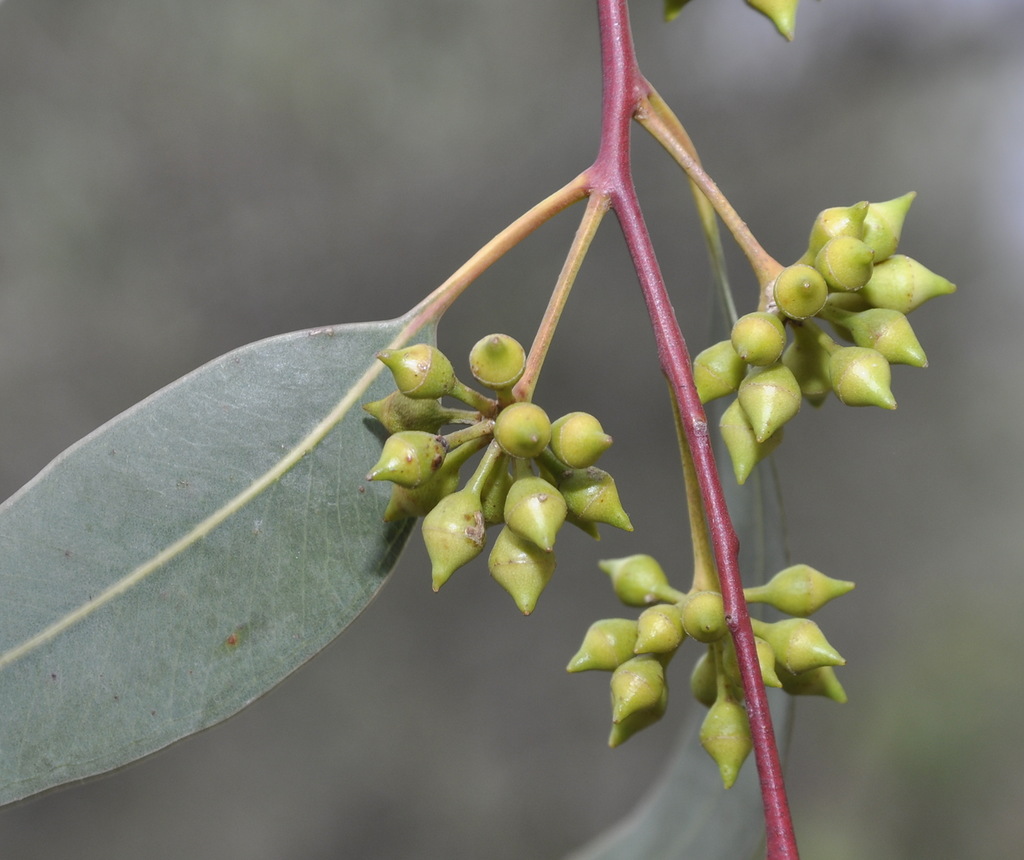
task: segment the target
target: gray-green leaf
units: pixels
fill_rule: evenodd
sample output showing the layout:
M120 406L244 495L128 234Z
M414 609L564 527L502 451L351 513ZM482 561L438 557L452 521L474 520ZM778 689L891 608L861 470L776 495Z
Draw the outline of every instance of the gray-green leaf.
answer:
M373 354L411 339L433 341L434 331L411 315L392 321L324 328L283 335L240 348L191 373L122 414L67 450L0 509L0 804L120 766L225 719L268 690L326 645L367 605L392 569L410 530L409 522L387 525L381 522L389 487L365 482L364 476L379 454L381 440L359 405L394 389Z

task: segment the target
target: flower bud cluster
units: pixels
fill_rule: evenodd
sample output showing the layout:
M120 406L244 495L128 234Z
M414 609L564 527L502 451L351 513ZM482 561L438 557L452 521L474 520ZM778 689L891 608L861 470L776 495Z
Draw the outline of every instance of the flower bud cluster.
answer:
M632 531L632 524L622 507L613 477L594 465L613 442L593 415L574 411L552 422L542 408L528 400L517 400L514 389L526 367L524 348L509 335L495 334L481 339L470 351L469 366L474 379L496 395L492 398L460 382L450 361L435 347L426 343L378 353L378 358L391 370L398 391L363 407L391 433L367 479L391 481L392 495L384 516L386 522L423 516L422 535L432 565L432 585L436 592L455 571L484 552L489 527L501 526L488 557L489 573L510 594L523 614L530 614L555 570L554 540L566 521L596 537L599 522ZM485 452L470 477L463 482L460 472L473 455ZM445 396L462 402L470 409L449 408L440 402ZM447 425L466 425L445 434L440 433Z
M905 255L895 254L905 217L914 198L913 192L889 201L822 210L812 226L806 254L796 263L781 270L765 289L763 309L738 318L728 339L703 350L694 360L694 378L702 403L736 393L736 398L724 412L719 424L739 483L743 483L757 464L781 442L783 425L797 414L803 401L820 406L832 392L844 405L896 408L891 388L891 363L925 368L928 360L906 316L929 299L954 292L956 286ZM827 322L838 339L851 343L842 346L815 321Z
M671 586L661 564L647 554L600 562L619 600L628 606L643 607L638 619L606 618L591 625L567 668L569 672L599 670L611 672L612 728L608 743L614 747L661 718L667 709L668 691L665 668L686 639L706 645L689 678L693 696L709 709L700 732L701 743L717 765L726 789L733 784L752 746L736 652L728 632L722 596L718 591L695 587L685 594ZM824 696L841 703L847 698L833 668L846 663L809 616L831 600L852 590L854 583L833 579L807 565L800 564L783 569L764 585L744 589L746 602L767 604L792 617L771 623L752 619L763 684L795 694Z

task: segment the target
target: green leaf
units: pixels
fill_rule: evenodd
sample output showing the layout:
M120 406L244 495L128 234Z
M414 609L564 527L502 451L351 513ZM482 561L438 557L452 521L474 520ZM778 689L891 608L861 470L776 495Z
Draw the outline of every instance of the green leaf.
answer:
M592 842L568 856L565 860L677 860L684 857L705 860L743 860L763 855L764 830L760 790L753 756L746 762L734 786L724 791L718 769L700 745L698 733L707 710L687 695L685 675L678 677L679 668L673 663L670 681L681 691L673 698L674 705L689 708L689 715L661 779L626 818ZM741 545L741 565L746 581L757 584L786 565L782 513L776 478L770 462L762 463L741 488L727 482L729 507ZM789 737L788 725L792 717L792 697L769 689L769 699L777 738ZM685 644L676 663L687 653Z
M403 345L413 336L432 342L435 328L411 314L397 320L310 330L279 336L240 348L187 375L114 419L62 454L0 509L0 804L120 766L229 717L273 686L330 642L370 601L397 560L413 521L387 525L381 521L390 489L363 479L382 447L380 437L359 404L388 394L394 383L373 356L378 349Z

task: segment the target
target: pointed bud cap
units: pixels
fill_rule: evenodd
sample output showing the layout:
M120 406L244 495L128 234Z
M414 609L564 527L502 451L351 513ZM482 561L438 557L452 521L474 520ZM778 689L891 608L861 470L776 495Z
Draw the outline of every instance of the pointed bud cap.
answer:
M578 519L586 522L603 523L631 532L633 527L621 504L614 480L610 474L596 467L590 467L586 469L574 470L562 476L558 483L558 488L566 502L569 512Z
M696 662L692 671L690 679L691 692L696 700L707 707L711 707L716 700L718 687L715 663L711 656L710 649L707 649Z
M494 427L494 437L505 452L514 457L525 458L533 458L539 455L548 445L551 435L551 423L546 413L541 407L529 402L515 402L504 408L497 416Z
M916 192L910 192L900 197L879 203L871 203L866 214L864 226L864 241L874 250L876 263L887 259L896 251L907 212L916 196Z
M783 434L781 430L775 432L763 442L758 442L753 429L739 401L735 400L724 412L720 421L720 430L730 456L737 482L742 485L749 476L756 464L766 457L781 443Z
M479 496L468 488L449 495L440 501L426 516L422 525L422 534L432 566L432 585L434 591L438 591L456 570L470 561L482 552L486 542L485 525Z
M383 350L377 353L377 358L390 369L400 392L410 397L418 399L435 399L447 395L454 388L456 381L455 373L450 362L437 348L427 344L418 344L403 349L393 350Z
M541 477L529 476L515 481L508 492L504 508L504 522L518 535L531 541L544 551L549 552L553 549L557 533L565 521L567 510L566 504L560 492L552 485Z
M612 437L605 433L598 419L589 413L581 412L573 412L561 417L552 424L551 438L550 442L552 451L558 459L571 468L586 468L595 464L600 457L612 444Z
M806 618L792 618L768 624L761 622L753 622L755 634L768 641L775 653L777 665L794 674L825 666L845 665L845 660L828 642L815 622Z
M670 654L676 651L685 637L680 610L675 604L658 604L647 608L640 615L637 621L637 637L634 648L635 654Z
M471 350L469 357L470 370L475 379L487 387L497 391L509 389L522 377L526 363L525 351L518 341L506 334L492 334L478 341Z
M693 375L698 395L702 403L706 403L737 390L747 370L747 364L737 353L730 340L725 340L708 347L696 356L693 363Z
M570 661L567 667L567 672L578 672L592 670L611 671L634 656L634 648L638 633L638 623L631 619L613 618L596 621L589 627L579 650Z
M828 294L828 287L826 280L816 268L803 264L794 264L783 269L772 284L772 294L780 312L792 319L801 320L816 315L825 304Z
M380 458L367 476L367 480L386 480L408 488L418 487L434 475L441 468L447 453L447 444L443 438L423 431L402 431L391 436L386 440Z
M833 207L820 212L813 223L808 243L808 255L812 261L824 245L832 238L843 235L863 240L864 232L864 223L869 205L865 200L852 206L844 207Z
M660 661L649 656L644 655L634 657L621 664L613 671L610 683L612 699L612 709L613 723L619 723L635 712L649 709L657 706L665 689L664 669Z
M823 696L841 704L846 703L848 699L846 692L839 681L834 669L830 666L824 666L797 674L791 673L781 668L778 669L778 675L784 690L793 695L808 695Z
M756 369L745 378L739 389L738 399L749 421L757 443L763 443L778 429L798 413L801 403L801 388L792 371L785 364L779 363L768 367Z
M658 701L654 706L632 712L619 722L613 723L608 742L611 748L617 747L641 730L657 722L667 712L668 696L668 689L665 685Z
M799 0L747 0L748 5L760 12L772 21L781 35L791 42L794 36L796 12Z
M953 293L956 289L954 284L931 271L916 261L904 255L897 254L876 265L871 278L862 291L863 297L875 307L888 308L907 314L932 298Z
M501 530L489 556L488 564L491 575L511 596L522 613L527 616L533 611L540 595L552 577L556 563L554 553L543 551L530 541L520 537L507 527Z
M838 236L829 240L820 250L814 258L814 266L831 290L842 292L851 292L860 290L871 278L874 265L874 251L863 241L853 236Z
M853 341L859 346L875 349L890 363L903 364L918 367L927 367L927 358L905 314L899 311L886 308L872 308L845 318L845 324L851 333Z
M620 601L629 606L645 607L659 601L674 601L678 596L678 592L669 585L667 577L659 563L650 555L638 554L618 559L603 560L598 563L601 570L610 576L613 589Z
M799 386L802 395L814 406L820 406L832 390L831 382L828 374L829 354L821 345L809 327L801 325L793 328L794 338L783 353L782 362L791 371Z
M756 366L764 366L774 364L780 357L786 344L786 335L784 325L777 315L766 312L752 312L740 317L733 326L730 339L735 351L746 363Z
M719 698L711 707L702 724L700 731L700 743L718 766L724 787L728 789L735 783L743 763L753 747L746 711L741 705L731 699Z
M687 596L681 607L682 624L687 635L699 642L710 643L718 640L727 634L728 630L726 623L722 596L719 592L709 591L696 591Z
M847 406L876 406L888 409L896 409L896 402L891 390L891 371L888 361L876 350L860 347L844 347L835 352L830 356L829 373L832 386L838 398Z
M775 575L768 583L743 590L748 603L766 603L789 615L803 617L811 615L828 602L849 592L855 587L854 583L831 578L806 564L798 564L786 568Z

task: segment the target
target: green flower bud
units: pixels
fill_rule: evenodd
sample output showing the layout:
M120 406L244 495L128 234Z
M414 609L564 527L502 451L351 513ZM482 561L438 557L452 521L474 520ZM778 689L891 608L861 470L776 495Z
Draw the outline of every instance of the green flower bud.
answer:
M865 200L852 206L828 208L819 213L812 226L808 244L808 251L803 261L812 262L823 246L831 239L837 236L851 236L858 239L864 239L864 223L869 205Z
M749 365L764 366L773 364L779 360L786 343L786 334L782 321L774 314L766 312L753 312L740 317L734 325L731 334L731 342L738 355Z
M725 618L722 595L718 592L710 591L696 591L687 596L681 607L681 615L683 627L687 635L700 642L709 643L716 641L726 635L728 630Z
M441 468L447 453L447 444L443 438L423 431L404 431L394 434L386 440L380 458L367 476L367 480L387 480L404 487L418 487L434 475Z
M777 431L762 442L758 442L754 431L739 401L735 400L724 412L720 421L720 430L730 456L737 482L742 485L749 476L755 465L770 454L782 441L782 430Z
M668 687L664 686L660 697L657 703L651 707L634 711L617 723L613 723L608 742L609 746L613 748L619 746L639 731L657 722L667 712L668 696Z
M450 451L443 463L434 476L415 488L408 488L396 484L392 486L392 494L383 518L385 522L391 522L410 517L421 517L430 512L438 502L458 489L460 469L469 458L487 443L482 439L475 443L465 443Z
M783 353L782 362L792 373L798 384L803 397L814 406L820 406L832 390L831 382L828 372L830 354L820 343L813 325L793 326L794 339Z
M766 640L774 650L777 664L789 672L796 674L825 666L845 665L845 661L837 651L830 645L815 622L806 618L791 618L769 624L755 619L751 619L755 634Z
M794 36L795 20L799 0L747 0L748 5L760 12L771 20L781 35L788 40L792 40Z
M856 586L851 582L834 579L805 564L798 564L786 568L778 573L766 584L743 589L747 603L766 603L792 616L805 617L811 615L828 602L851 591Z
M782 685L776 671L776 660L774 651L767 641L755 635L754 639L762 681L766 687L780 688ZM723 657L724 669L730 679L738 688L742 689L742 683L736 651L732 642L726 639L726 646L723 650Z
M838 703L846 703L848 699L845 691L838 679L834 670L830 665L809 670L798 674L789 672L779 667L778 675L784 690L793 695L814 695L829 698Z
M916 261L904 255L897 254L876 265L872 277L862 291L865 299L874 307L889 308L907 314L932 298L953 293L956 289L954 284L931 271Z
M700 728L700 738L701 744L718 766L724 786L727 790L735 783L742 765L753 746L746 711L741 705L731 699L719 697L711 707Z
M702 403L707 403L717 398L736 391L747 370L747 364L737 353L729 339L715 344L699 353L695 358L693 364L693 375L698 395Z
M786 267L779 273L772 285L772 295L779 310L789 318L800 320L813 316L824 306L828 295L828 286L824 277L814 267L802 264L797 264Z
M832 386L838 398L847 406L877 406L888 409L896 409L896 402L890 388L891 372L888 361L876 350L860 347L843 347L830 356L829 373Z
M778 429L798 413L801 403L801 388L791 369L780 363L768 367L756 369L745 378L739 389L738 400L749 421L757 443L763 443Z
M497 391L509 389L522 377L526 363L525 351L520 343L509 335L501 334L492 334L478 341L470 351L469 362L472 375L483 385Z
M575 672L594 670L611 671L634 656L634 648L638 634L638 623L631 619L613 618L596 621L590 626L579 650L570 661L566 671Z
M550 580L556 565L554 553L543 551L532 542L517 535L506 526L498 535L489 557L488 564L491 575L511 596L522 613L527 616L533 611L540 595Z
M875 262L879 263L890 257L896 250L900 237L905 217L916 195L914 191L885 202L869 204L864 223L864 241L875 251Z
M814 265L830 289L842 292L856 291L861 289L872 276L874 264L874 253L871 247L861 240L853 236L836 236L828 241L820 250L814 258Z
M592 466L612 444L612 437L606 434L597 418L585 412L573 412L561 417L552 424L551 438L550 442L552 451L558 459L571 468L579 469Z
M679 593L669 585L667 577L658 562L649 555L638 554L618 559L603 560L598 563L601 570L610 576L613 588L617 597L625 604L631 606L644 607L659 601L673 602L679 598Z
M504 521L518 535L531 541L546 552L550 552L553 548L556 536L566 518L567 508L563 497L555 487L542 478L531 476L516 480L508 492L504 509Z
M603 523L631 532L633 528L628 516L622 507L614 480L607 472L593 466L586 469L573 470L562 476L557 485L572 516L584 522Z
M383 350L377 353L377 358L391 370L397 387L402 394L418 399L435 399L449 394L456 385L456 377L450 361L435 347L428 344L419 344L402 349L396 350Z
M407 430L417 430L436 434L443 425L454 423L463 423L467 417L465 411L445 408L435 399L415 399L403 394L399 391L395 391L383 399L362 405L363 409L379 421L390 434Z
M888 308L872 308L855 313L831 307L823 315L837 327L841 327L858 346L875 349L889 362L920 367L928 366L926 356L905 314Z
M496 525L504 522L504 511L508 493L513 483L513 479L508 470L508 456L503 454L485 481L481 492L482 506L486 525Z
M625 718L638 711L646 710L657 706L665 689L664 668L659 660L649 655L634 656L620 665L613 671L610 683L612 698L613 723L621 723Z
M637 638L634 647L635 654L670 654L675 652L685 637L680 610L675 604L658 604L647 608L640 615L637 621Z
M479 496L468 488L444 497L426 516L422 525L422 534L432 566L432 587L436 593L455 571L481 553L486 543L485 525Z
M711 707L717 699L717 671L709 648L701 656L695 664L690 677L690 686L692 694L696 700L707 707Z
M529 402L515 402L504 408L495 419L494 436L503 450L511 456L522 458L532 458L538 456L548 445L551 435L551 423L546 413L541 407Z

